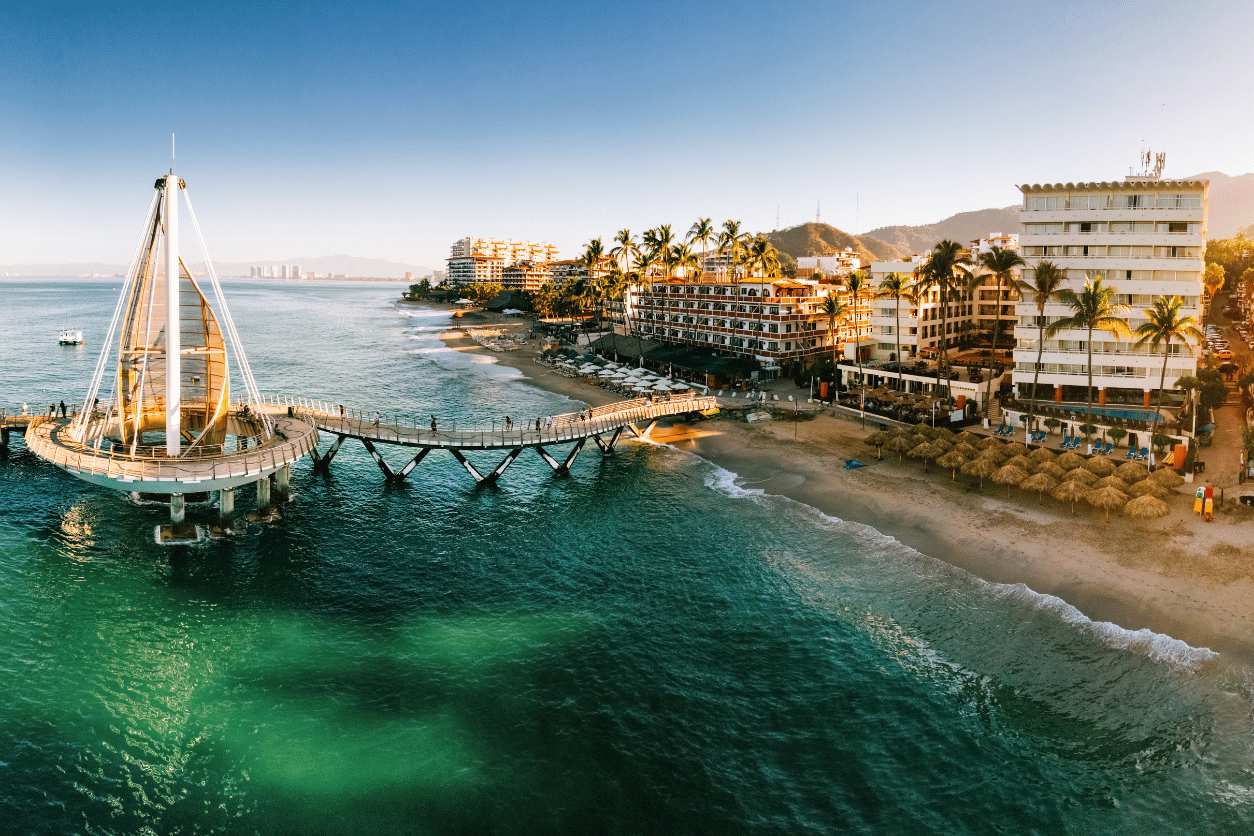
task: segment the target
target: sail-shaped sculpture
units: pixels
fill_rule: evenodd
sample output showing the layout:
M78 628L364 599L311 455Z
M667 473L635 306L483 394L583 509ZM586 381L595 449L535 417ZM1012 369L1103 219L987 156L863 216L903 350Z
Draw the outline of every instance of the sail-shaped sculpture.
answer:
M174 521L182 521L182 494L212 490L227 491L240 484L262 481L314 449L318 437L312 424L268 410L260 397L188 199L185 206L200 244L206 268L204 279L214 298L213 304L181 258L178 243L179 195L186 197L185 183L171 174L157 179L145 227L131 262L93 378L81 408L70 420L50 418L34 422L26 437L30 450L85 480L137 493L170 494ZM231 376L232 363L244 390L242 398L232 399Z

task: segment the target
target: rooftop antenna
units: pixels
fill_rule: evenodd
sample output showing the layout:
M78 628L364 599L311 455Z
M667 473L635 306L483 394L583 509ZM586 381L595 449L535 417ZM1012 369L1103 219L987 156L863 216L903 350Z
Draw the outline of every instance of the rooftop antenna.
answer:
M777 201L777 213L775 226L775 230L778 231L780 223L780 205Z
M170 174L173 175L175 168L175 134L172 132L171 139L172 163L170 171Z

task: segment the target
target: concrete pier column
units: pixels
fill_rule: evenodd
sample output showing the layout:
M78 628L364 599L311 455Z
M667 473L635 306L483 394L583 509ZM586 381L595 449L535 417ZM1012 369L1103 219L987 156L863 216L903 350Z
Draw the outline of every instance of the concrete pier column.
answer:
M234 513L234 488L224 488L219 491L219 515L221 519L226 520L231 518Z
M1054 389L1054 401L1061 404L1062 398L1062 387L1055 384Z
M1144 391L1143 406L1147 408L1151 407L1151 391L1147 390Z
M170 515L172 524L180 524L184 522L185 516L185 502L184 495L180 494L172 494L170 497Z
M10 436L10 432L9 428L5 427L0 429L0 447L7 448L9 444Z
M1098 403L1103 406L1106 405L1106 388L1098 388Z
M290 465L284 465L274 473L274 487L280 494L286 497L289 492L290 486Z
M263 508L270 505L270 481L269 477L264 477L256 482L257 500L257 504L258 508Z

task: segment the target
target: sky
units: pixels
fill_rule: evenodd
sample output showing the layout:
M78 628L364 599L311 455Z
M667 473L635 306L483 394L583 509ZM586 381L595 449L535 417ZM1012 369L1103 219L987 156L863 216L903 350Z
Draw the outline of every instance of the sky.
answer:
M857 234L883 225L932 223L957 212L1015 204L1020 183L1119 179L1147 148L1167 152L1166 177L1251 171L1249 137L1254 134L1247 51L1254 15L1250 0L933 3L796 2L334 2L68 3L46 0L0 4L0 263L127 262L139 238L155 179L171 167L171 133L177 136L176 172L184 178L214 261L273 261L345 253L440 269L453 241L466 235L548 240L573 258L589 239L669 223L682 233L699 217L736 218L754 232L816 219Z

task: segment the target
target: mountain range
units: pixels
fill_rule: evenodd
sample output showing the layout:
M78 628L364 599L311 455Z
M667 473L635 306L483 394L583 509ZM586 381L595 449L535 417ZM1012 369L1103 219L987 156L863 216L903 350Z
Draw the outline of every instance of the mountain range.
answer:
M891 260L930 250L939 241L949 239L965 244L994 232L1015 233L1019 231L1018 206L994 208L957 213L934 224L914 226L884 226L855 236L825 224L809 223L765 234L778 249L792 258L816 255L826 251L848 247L867 260ZM1218 172L1208 172L1180 179L1206 179L1210 181L1208 201L1208 238L1225 238L1235 236L1239 230L1254 237L1254 172L1234 177Z

